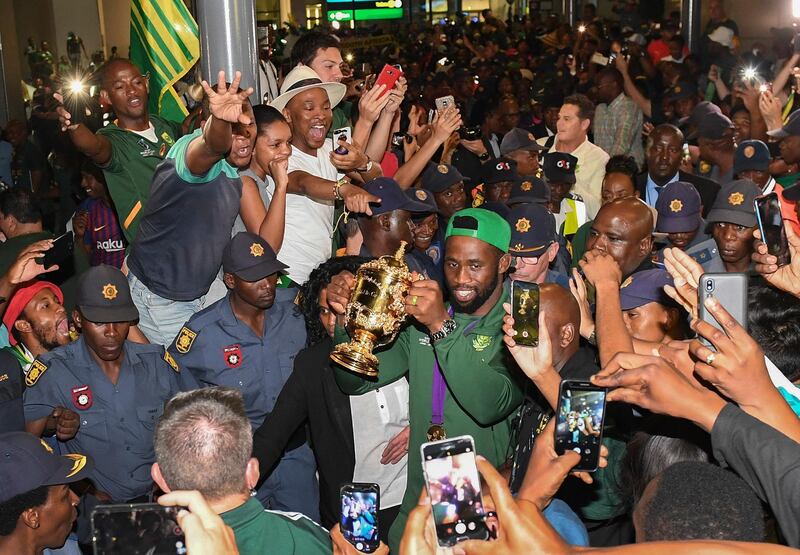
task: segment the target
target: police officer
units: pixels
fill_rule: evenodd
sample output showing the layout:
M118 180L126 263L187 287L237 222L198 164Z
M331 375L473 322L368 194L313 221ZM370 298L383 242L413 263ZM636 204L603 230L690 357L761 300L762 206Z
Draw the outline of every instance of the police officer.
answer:
M118 502L145 501L153 491L149 466L155 461L153 433L166 401L179 391L191 389L197 385L191 377L182 372L162 346L137 344L127 340L129 328L138 317L138 312L132 300L126 277L116 268L100 264L80 276L73 319L83 333L78 340L42 355L36 359L27 375L24 408L27 431L41 436L55 407L62 406L76 412L81 425L72 439L62 441L66 450L84 453L95 458L95 467L91 475L95 495L85 497L78 528L81 541L89 540L88 516L98 500Z
M539 166L539 153L546 149L537 143L533 133L521 128L514 128L504 135L500 145L500 155L516 162L519 175L526 177L541 177L541 170Z
M515 204L533 203L537 203L545 205L549 202L551 193L550 188L544 180L538 177L526 176L523 175L516 180L512 186L510 195L507 202L508 206L513 208Z
M291 298L295 293L294 289L276 288L278 273L287 268L276 256L270 245L255 233L240 232L231 239L223 253L223 279L229 294L191 317L179 332L168 351L182 369L194 376L202 387L221 385L240 389L243 393L248 417L254 430L259 427L272 408L293 367L294 356L305 346L306 334L303 318L295 312ZM283 459L258 491L259 500L268 508L301 512L316 521L319 517L316 466L302 427L290 441Z
M556 260L560 248L556 231L554 217L543 205L535 203L528 203L514 206L506 220L511 228L511 238L509 252L514 258L514 270L509 275L512 280L518 280L541 284L546 282L557 283L569 289L569 279L565 273L551 270L551 266Z
M671 275L661 267L637 272L628 277L620 286L620 303L626 328L633 339L655 343L668 342L672 340L681 340L685 338L686 313L664 292L664 286L674 286Z
M466 207L467 201L466 187L465 183L471 179L463 176L453 165L429 163L422 175L420 187L432 193L438 209L438 230L432 241L432 245L442 252L444 247L444 232L451 216L456 212ZM479 193L478 189L474 189L475 194ZM470 197L470 206L473 201ZM479 200L482 202L482 195Z
M442 256L441 245L433 243L438 231L438 207L432 193L424 189L416 188L411 188L404 191L407 197L426 206L425 212L411 213L411 227L415 249L427 255L434 263L441 272Z
M734 176L738 178L751 180L761 188L763 194L769 194L774 190L777 183L768 170L771 159L769 149L765 143L759 140L746 140L737 146L734 158Z
M484 165L482 178L484 203L496 202L505 204L509 199L513 183L517 181L520 177L517 171L516 164L513 160L506 158L501 158ZM478 206L473 201L473 207Z
M723 185L708 216L707 221L711 228L711 233L718 247L719 255L723 262L725 271L730 272L747 272L751 267L751 257L753 250L753 234L757 225L754 204L755 198L761 194L760 188L750 180L743 179L733 181Z
M717 246L713 238L705 233L705 223L702 218L702 207L700 195L692 184L678 181L667 184L662 190L656 202L655 208L658 213L656 228L657 233L666 234L670 246L683 250L698 262L708 272L724 272L724 266L718 252ZM663 263L664 256L663 249L658 253L658 261Z
M556 227L562 237L569 238L573 236L581 225L585 223L588 217L585 203L579 195L569 192L576 181L575 173L578 159L569 153L553 152L545 155L543 167L545 179L550 188L551 195L548 207L555 216Z

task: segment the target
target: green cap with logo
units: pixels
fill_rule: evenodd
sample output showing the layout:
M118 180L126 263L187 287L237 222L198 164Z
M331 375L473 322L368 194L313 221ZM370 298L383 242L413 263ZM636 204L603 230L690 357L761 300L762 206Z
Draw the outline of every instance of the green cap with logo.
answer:
M454 236L462 236L475 238L494 246L504 253L508 253L511 237L511 230L509 224L497 213L480 208L467 208L457 212L450 218L445 235L445 239Z

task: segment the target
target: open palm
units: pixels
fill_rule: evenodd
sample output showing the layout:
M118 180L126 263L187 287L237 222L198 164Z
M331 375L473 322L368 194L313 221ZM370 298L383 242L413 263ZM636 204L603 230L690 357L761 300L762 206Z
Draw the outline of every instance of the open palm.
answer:
M216 87L216 92L205 80L201 84L209 100L209 107L212 115L218 119L232 123L241 123L245 125L250 124L250 117L244 114L244 103L253 91L252 87L240 92L239 87L241 79L241 72L236 71L233 81L229 86L227 85L224 71L218 72L218 81Z

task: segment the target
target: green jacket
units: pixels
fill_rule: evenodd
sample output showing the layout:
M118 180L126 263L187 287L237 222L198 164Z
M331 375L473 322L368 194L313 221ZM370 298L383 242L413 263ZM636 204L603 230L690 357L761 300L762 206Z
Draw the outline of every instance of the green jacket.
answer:
M234 533L238 549L241 555L264 555L268 554L295 555L329 555L332 549L330 538L326 530L302 514L266 510L255 498L251 498L245 504L219 515L226 524L231 527Z
M417 324L407 326L389 348L375 353L380 361L378 381L369 381L340 367L335 370L337 382L344 393L361 394L393 382L407 375L409 383L410 440L409 445L407 487L399 515L390 532L390 547L393 553L398 547L409 511L416 505L424 483L421 461L420 446L427 441L426 433L432 418L432 388L434 355L438 358L447 387L444 405L444 427L449 438L468 434L474 438L477 452L497 467L506 461L512 430L511 421L523 398L521 388L504 362L506 351L502 340L503 296L486 316L481 318L455 313L457 329L434 346L430 345L427 329ZM337 327L336 342L347 341L347 334ZM373 423L353 423L357 425L377 425Z

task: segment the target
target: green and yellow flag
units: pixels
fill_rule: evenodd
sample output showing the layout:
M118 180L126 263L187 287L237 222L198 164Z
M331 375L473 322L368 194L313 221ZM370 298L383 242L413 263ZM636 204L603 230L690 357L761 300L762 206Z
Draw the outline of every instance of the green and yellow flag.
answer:
M196 63L200 55L200 48L198 26L182 0L131 0L130 59L144 74L149 73L150 94L149 99L149 112L180 123L188 113L172 86Z

